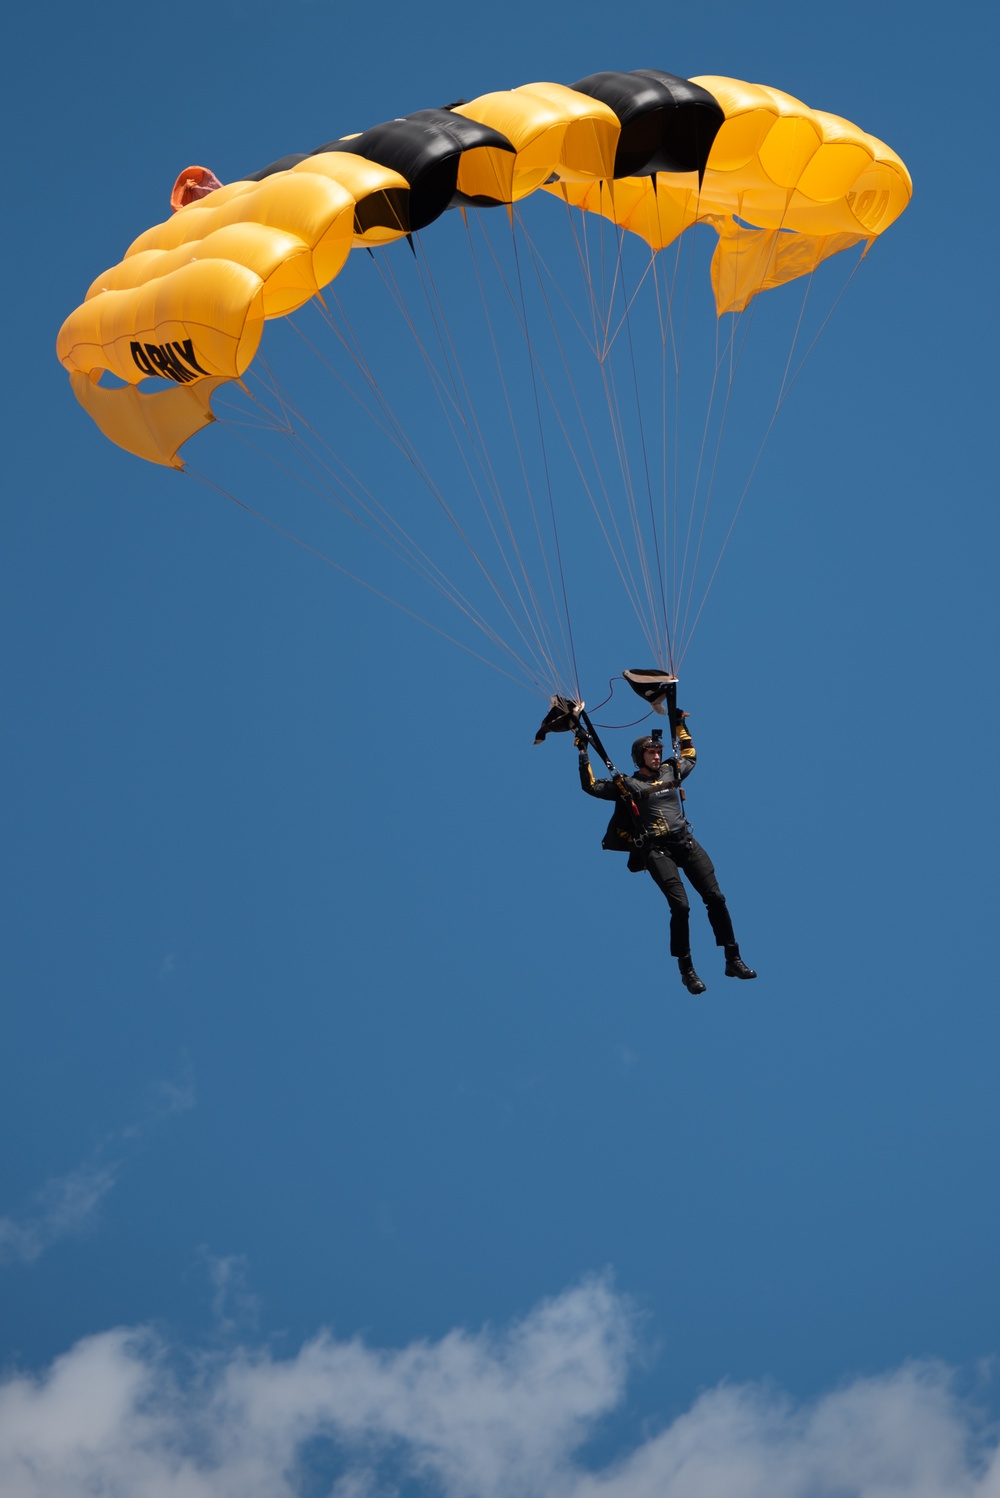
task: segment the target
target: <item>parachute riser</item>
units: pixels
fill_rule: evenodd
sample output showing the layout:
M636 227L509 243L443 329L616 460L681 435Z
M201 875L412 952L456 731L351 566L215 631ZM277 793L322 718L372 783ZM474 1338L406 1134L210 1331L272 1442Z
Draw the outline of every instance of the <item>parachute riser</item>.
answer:
M638 806L629 792L624 774L617 770L609 756L587 713L581 708L577 718L583 725L595 750L607 768L614 784L622 799L628 807L634 821L633 843L636 848L641 847L644 840L641 828L641 814Z
M582 707L577 717L586 730L588 736L596 752L607 768L612 777L617 777L619 773L610 758L587 712Z
M666 684L665 697L665 706L668 719L671 744L672 748L676 748L678 723L677 712L677 689L678 683L676 678Z

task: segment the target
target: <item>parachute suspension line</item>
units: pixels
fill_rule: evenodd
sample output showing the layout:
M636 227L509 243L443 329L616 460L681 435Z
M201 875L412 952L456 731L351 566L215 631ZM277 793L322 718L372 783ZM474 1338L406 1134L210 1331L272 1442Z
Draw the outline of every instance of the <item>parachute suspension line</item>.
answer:
M779 409L793 388L814 348L856 275L870 247L870 241L866 241L864 248L820 326L810 343L791 379L786 385L783 383L778 405ZM815 275L815 269L810 275Z
M717 320L715 326L715 358L694 478L687 510L687 520L678 577L674 595L674 636L678 639L682 631L681 614L686 594L691 585L691 580L688 575L688 565L697 510L706 448L708 442L721 366ZM734 333L732 333L727 348L731 346ZM726 358L724 349L722 359Z
M449 375L451 394L418 331L398 281L390 269L387 276L380 270L384 282L412 334L429 374L447 423L498 550L510 577L526 624L534 638L537 651L544 657L551 686L556 689L564 685L567 678L566 663L557 665L556 650L527 573L525 579L534 610L534 617L525 603L508 556L497 532L493 518L470 466L467 452L449 416L446 403L451 406L464 429L470 447L510 534L511 529L493 467L474 410L474 405L456 353L452 337L421 245L422 265L416 253L414 257L428 311ZM444 324L468 403L482 443L482 453L477 446L464 409L438 322L438 315ZM438 308L437 316L424 273L425 268ZM488 570L482 559L477 557L484 570ZM517 626L524 639L524 630Z
M754 296L737 353L737 338L743 325L746 308L734 314L729 337L720 357L718 338L718 320L716 324L716 359L709 403L700 451L682 572L684 596L677 599L678 613L683 602L684 615L677 628L678 637L684 635L694 599L695 581L700 560L735 380L750 334L757 308L757 298ZM710 472L702 509L697 543L689 577L685 577L691 536L691 524L696 513L704 459L716 393L719 371L728 359L728 377L722 411L718 423ZM768 260L768 268L777 246L776 236ZM737 256L740 252L741 239L737 234Z
M655 650L655 634L648 629L648 617L641 607L635 583L599 462L594 448L589 425L585 420L572 371L540 270L540 266L551 276L547 266L519 217L519 225L523 231L542 299L589 452L621 554L617 553L584 472L558 403L542 366L538 364L538 372L576 468L626 592L647 637L651 650ZM590 345L585 333L584 340Z
M354 513L348 504L338 497L333 486L339 482L334 474L327 481L311 460L308 449L293 442L293 450L317 479L317 484L311 483L298 472L277 460L273 455L238 433L233 434L250 450L258 454L307 490L318 495L339 510L351 521L386 548L397 560L401 561L463 612L497 645L509 651L505 644L461 597L449 589L448 584L437 579L390 534L380 534ZM375 517L375 523L384 533L387 528ZM527 676L532 679L531 673L525 668ZM276 427L284 436L289 434ZM515 655L513 659L523 666Z
M678 571L680 509L680 461L682 428L681 415L681 380L685 340L695 257L695 224L688 233L687 273L685 278L680 330L678 338L674 313L674 301L680 268L683 234L679 236L672 279L668 288L665 273L664 286L667 302L667 327L669 331L674 365L674 446L672 512L673 519L672 576L672 598L676 600L680 583ZM664 333L664 375L665 379L666 338ZM666 441L666 425L664 425L664 444ZM676 636L676 617L674 623Z
M661 533L664 556L666 552L668 534L671 534L671 599L676 589L677 501L680 431L679 400L680 360L673 316L673 300L680 257L682 236L678 236L673 279L668 283L666 270L662 293L656 269L656 252L651 249L652 281L661 336L661 450L662 516ZM673 510L672 533L668 517L668 399L667 352L668 334L672 346L674 373L674 418L673 451L674 455Z
M380 430L386 432L393 444L413 467L443 510L448 514L448 508L435 483L416 453L387 401L382 397L382 393L374 376L370 371L366 371L366 361L352 350L344 334L330 318L329 325L348 354L354 361L382 406L390 425L388 426L373 417ZM475 616L478 626L482 629L511 656L521 664L520 659L503 640L483 619L474 608L463 599L464 606L470 611L470 617ZM298 326L292 318L288 320L305 343L328 369L337 374L323 354ZM458 599L463 597L460 591L440 568L432 563L439 576L443 579ZM536 660L536 665L528 674L533 681L536 673L540 671L543 678L547 678L547 669ZM515 627L519 627L505 600L501 596L500 601ZM521 637L530 653L534 654L531 642ZM447 516L461 533L451 514ZM368 410L364 402L360 402L363 409ZM324 308L324 317L329 316ZM475 552L470 545L469 549Z
M609 317L607 293L607 279L605 257L605 247L606 241L598 221L597 225L600 254L600 286L601 292L600 315L598 320L601 332L601 350L603 350L606 339ZM585 220L584 232L589 241L587 225ZM603 194L603 184L599 184L598 189L599 193ZM598 360L602 362L602 355L599 351Z
M588 450L607 511L607 524L602 514L550 385L541 367L539 373L549 398L552 410L559 425L611 556L652 653L656 653L656 634L650 627L648 614L642 609L638 590L598 458L594 448L590 427L585 419L572 370L539 267L551 273L529 235L525 233L542 299ZM614 533L614 540L609 532L608 524Z
M724 404L716 436L714 455L702 511L701 524L686 597L684 618L680 628L682 635L685 631L695 595L695 581L700 560L708 517L735 378L749 338L758 304L756 295L751 302L743 336L736 354L736 339L744 319L746 307L735 315L732 329L723 358L728 354L729 373ZM786 365L785 378L795 348L813 278L810 273L806 286ZM781 227L779 223L765 269L765 276L776 252ZM772 426L780 401L780 388L779 396L767 430ZM730 526L723 549L732 531Z
M579 674L556 514L536 376L536 358L528 327L527 310L513 214L510 220L511 237L522 315L522 321L531 376L532 392L542 456L552 529L563 603L563 616L560 620L560 627L568 644L577 699L580 698ZM552 586L552 580L546 559L546 572Z
M625 305L624 320L626 328L646 487L653 547L658 577L664 637L665 665L673 672L673 654L664 580L662 548L657 529L638 376L636 364L630 313L630 303L626 294L624 267L622 263L622 247L625 230L616 224L619 244L619 273Z
M657 639L649 621L655 615L649 578L640 537L637 533L637 516L630 500L630 482L626 457L609 390L605 362L600 353L605 338L598 333L598 326L607 327L603 310L599 312L598 295L593 279L587 217L581 212L581 234L577 235L576 222L566 199L567 218L576 247L581 275L590 308L594 335L593 351L600 371L628 509L632 526L637 559L648 603L644 609L638 598L638 586L633 582L634 594L629 594L638 621L653 654L657 656ZM632 569L601 469L594 457L614 531L620 545L625 567L632 579ZM601 286L601 304L603 309L605 279L604 234L598 221L597 230L600 244Z
M528 467L516 419L493 318L491 314L481 267L468 217L465 213L463 217L468 247L479 293L483 315L488 331L513 442L544 566L545 553L540 524ZM544 615L513 525L503 500L501 485L494 479L497 504L519 563L540 627L544 627ZM492 255L499 275L517 320L521 321L509 287L496 259L492 244L483 224L481 215L477 213L477 225Z
M388 526L380 520L358 495L337 475L331 469L317 454L308 454L308 450L296 445L295 436L290 427L284 432L293 448L328 489L331 481L343 488L355 504L365 511L386 532L386 536L374 536L398 559L402 560L425 581L437 590L487 636L490 641L506 653L524 673L529 681L536 683L537 689L542 692L542 685L539 681L539 669L543 680L547 680L545 670L540 670L539 661L531 667L510 647L497 631L452 581L431 559L385 508L374 495L343 462L320 434L280 391L280 386L269 368L268 373L275 387L275 395L287 410L292 410L298 420L329 453L347 474L358 489L367 495L373 505L388 522ZM372 530L347 509L345 513L372 536ZM320 464L329 476L326 480L316 471L316 462ZM310 348L310 344L293 321L292 326ZM402 549L397 551L391 543L392 538ZM266 370L266 361L260 360ZM326 494L327 499L332 499L331 494ZM529 651L531 644L525 641ZM337 507L344 509L343 503Z
M356 367L377 401L392 429L394 443L419 476L461 539L489 584L500 605L530 653L544 659L543 675L552 679L555 675L551 658L544 649L531 642L524 633L523 622L463 528L407 435L368 362L360 352L360 344L339 298L333 293L333 299L347 332L339 328L328 308L320 307L320 313ZM320 352L301 335L329 369L329 363Z
M611 355L607 352L598 362L616 450L637 559L646 597L646 607L650 620L657 617L654 588L628 455L628 446ZM606 232L600 223L597 228L602 244L601 265L605 269L604 243ZM590 282L587 289L596 306L596 293ZM654 634L654 653L659 656L659 646ZM617 265L614 279L617 286ZM602 300L604 300L604 289L602 285Z
M506 654L521 671L534 690L545 696L548 690L546 683L538 678L537 667L532 667L514 652L506 642L412 540L364 487L349 470L345 470L363 492L368 493L376 510L380 510L390 522L388 526L323 461L305 447L292 442L292 448L314 475L322 487L318 488L293 469L282 463L271 453L252 442L239 431L234 431L234 436L244 445L311 492L315 493L341 511L344 515L406 565L457 608L499 649ZM337 493L342 489L358 508L367 514L378 529L366 524ZM295 436L285 424L271 425L271 430L287 437ZM301 417L304 424L322 446L328 447L323 438ZM326 470L330 477L325 478L316 467L316 461ZM261 403L248 388L248 396L256 405ZM237 424L224 419L223 424L234 428ZM399 534L394 536L389 526ZM294 410L289 402L289 409Z
M681 578L678 572L680 515L682 418L681 413L681 376L685 337L690 307L697 245L699 241L698 228L701 218L702 179L699 175L694 219L687 232L687 261L681 317L680 338L677 338L674 300L681 269L681 253L684 230L679 233L672 275L668 288L665 267L664 276L668 323L674 366L674 452L672 494L673 539L671 600L674 605L673 627L676 646L677 615ZM664 380L666 376L666 338L664 334ZM666 440L666 424L664 420L664 444ZM664 493L664 509L668 502ZM717 338L718 328L716 319L715 331Z
M280 391L277 380L268 369L281 403L335 460L349 477L349 484L317 454L312 454L289 428L284 432L302 459L324 487L323 496L386 548L462 612L498 646L511 656L532 681L537 667L530 669L443 572L333 451L322 436ZM339 499L334 484L344 491L355 505L372 519L383 534L379 535L368 526ZM326 478L316 468L317 463L325 470ZM370 505L355 492L367 495Z
M242 428L263 433L282 433L287 430L285 422L280 422L268 412L270 419L266 420L262 417L256 420L238 419L247 417L250 413L233 401L222 398L217 391L212 400L212 411L216 413L223 409L233 412L234 416L215 418L228 429ZM251 395L251 399L255 405L261 404Z
M239 508L255 518L305 551L441 637L513 682L523 687L523 682L475 651L350 571L330 557L256 510L206 475L188 465L183 471L196 481L230 501ZM537 687L542 696L547 695L542 688Z
M561 684L556 666L556 650L523 557L519 549L487 443L477 416L474 402L424 247L422 243L418 259L418 271L428 308L452 387L458 413L520 567L525 587L532 607L530 612L524 601L511 563L496 528L493 517L469 468L457 436L452 429L494 541L506 567L522 608L533 627L540 645L547 653L554 683ZM464 406L456 381L456 371L464 397ZM569 662L564 659L561 670L565 670Z
M498 373L504 394L516 449L521 467L540 551L545 565L557 615L559 608L555 598L551 576L548 569L544 539L517 426L509 396L509 388L494 334L494 330L474 242L469 230L470 251L480 287L484 313L491 335L498 364ZM519 306L497 254L491 238L484 227L483 216L477 212L477 222L497 274L507 296L512 312L530 348L530 340L522 307ZM534 364L534 371L544 388L588 496L593 504L593 498L555 397L542 365L536 358ZM552 327L565 364L565 359L557 329ZM587 337L578 320L574 319L584 339L589 344ZM579 410L579 402L571 378L570 385ZM552 321L550 308L544 294L544 288L541 288L543 298ZM523 223L518 215L518 226L524 231ZM525 237L531 250L531 242L525 232ZM554 527L556 541L558 547L558 532ZM536 403L536 417L541 420ZM543 451L546 457L546 474L547 470L547 456L545 452L543 439ZM552 499L550 486L550 507ZM468 218L465 224L468 231Z
M532 391L538 428L556 559L559 571L562 606L557 598L533 488L509 394L509 387L498 347L473 240L468 227L468 216L464 215L485 317L489 328L513 437L549 588L572 675L577 680L577 667L559 533L555 512L547 449L539 404L536 380L540 378L555 412L565 430L549 385L532 343L527 323L527 309L520 277L520 266L512 218L512 243L520 290L520 306L515 299L491 240L484 227L482 214L476 213L477 220L516 319L525 338L532 375Z
M696 615L684 640L679 666L690 644L718 572L726 549L733 532L759 465L779 411L793 388L818 341L856 275L868 247L867 242L864 248L797 367L790 381L786 384L788 364L776 404L741 494L718 556L702 596ZM809 276L810 283L815 273L815 269Z
M626 296L623 270L619 269L624 309L617 322L606 338L603 353L607 354L616 342L623 326L627 323L630 311L650 274L653 264L653 252L651 251L650 261L630 296ZM619 233L624 236L625 230L620 228Z
M572 321L596 360L600 356L596 343L596 326L592 334L588 332L562 287L530 234L519 209L516 209L518 225L537 265L545 272L545 279L555 291ZM565 203L571 233L579 258L580 252L578 239L572 217L572 210L569 204ZM489 242L484 230L484 238Z
M590 265L590 250L585 212L580 211L580 220L582 235L578 234L572 207L565 198L567 222L576 248L582 281L589 294L588 298L593 336L592 351L596 361L600 360L597 311Z
M609 186L608 195L612 211L612 221L615 231L615 250L612 279L610 289L605 286L603 340L600 358L602 362L609 356L614 337L610 336L610 330L619 283L623 275L622 246L622 232L617 220L613 189ZM605 184L601 183L599 188L603 194ZM624 295L623 286L623 297L627 308L627 299ZM605 239L602 234L602 248ZM603 271L603 253L602 255L602 273Z
M684 599L678 599L678 612L683 601L684 615L678 627L678 635L684 635L694 595L695 580L700 560L723 440L732 396L734 381L749 334L757 304L755 299L751 306L750 315L737 357L733 360L735 340L744 312L736 314L731 335L720 357L718 350L718 322L716 326L716 360L709 405L699 456L694 492L692 496L691 517L692 523L696 512L706 447L708 439L720 369L728 357L729 366L724 399L716 430L714 448L707 486L702 504L699 531L690 573L685 582ZM689 525L682 576L686 573L692 527Z
M661 470L660 477L661 499L661 534L665 562L669 535L668 519L667 442L667 412L668 408L667 391L666 337L663 326L663 310L661 305L660 288L655 266L655 251L651 250L651 260L653 264L652 284L656 301L657 317L661 333L661 378L660 433ZM672 651L668 663L669 669L673 672ZM671 550L671 565L673 561L673 555Z
M605 247L605 232L599 216L596 227L600 245L600 298L594 283L587 217L581 213L581 234L577 236L575 220L567 200L567 217L576 246L581 275L591 310L591 319L594 330L594 351L600 372L631 526L636 557L646 597L645 607L638 600L638 588L633 581L633 592L629 594L637 619L655 658L660 656L659 632L650 625L656 614L653 590L628 460L628 450L614 386L613 366L610 362L608 337L613 297L608 298ZM621 549L625 567L632 578L632 569L601 469L595 458L613 527Z

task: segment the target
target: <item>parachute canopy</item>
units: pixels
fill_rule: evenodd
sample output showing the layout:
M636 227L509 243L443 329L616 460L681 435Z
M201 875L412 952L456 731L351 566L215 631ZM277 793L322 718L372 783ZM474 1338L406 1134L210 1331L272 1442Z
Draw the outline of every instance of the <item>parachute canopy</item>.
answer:
M171 218L138 236L119 263L98 276L58 334L57 350L78 399L111 441L150 461L182 468L178 449L213 418L209 398L222 382L240 380L257 353L265 321L295 312L338 276L351 252L416 234L451 207L512 205L541 190L640 237L658 252L695 224L709 224L719 237L710 270L717 312L740 311L756 294L809 273L825 258L884 233L906 207L913 188L905 166L890 148L845 120L810 108L779 90L720 77L682 78L650 69L593 74L571 86L539 82L416 113L325 143L306 155L288 156L224 187L207 167L188 167L173 186ZM149 377L163 377L174 387L148 394L134 388ZM102 384L106 372L123 384Z

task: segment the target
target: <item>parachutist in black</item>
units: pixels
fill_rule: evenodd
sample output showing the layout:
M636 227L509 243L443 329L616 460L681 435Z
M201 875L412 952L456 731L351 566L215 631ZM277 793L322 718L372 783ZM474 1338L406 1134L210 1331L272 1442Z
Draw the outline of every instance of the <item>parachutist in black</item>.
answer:
M711 859L695 839L684 810L681 783L696 765L696 752L686 725L687 713L676 710L676 756L663 761L661 731L637 739L631 749L636 770L632 776L617 774L610 780L596 780L588 755L590 736L578 726L574 741L579 751L579 770L582 789L589 795L616 803L602 845L607 850L627 852L630 872L647 871L667 899L670 909L670 954L677 959L681 978L690 993L701 994L706 987L694 969L690 949L689 900L681 878L681 870L704 903L717 945L724 948L726 976L752 980L758 975L741 958L726 900L720 888Z

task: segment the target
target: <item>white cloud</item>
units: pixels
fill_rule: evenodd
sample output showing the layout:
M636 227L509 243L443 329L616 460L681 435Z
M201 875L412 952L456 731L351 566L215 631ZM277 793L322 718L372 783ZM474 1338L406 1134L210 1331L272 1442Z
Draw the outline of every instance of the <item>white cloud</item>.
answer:
M102 1163L94 1159L61 1176L53 1177L34 1193L28 1206L19 1214L0 1217L0 1263L14 1261L32 1263L55 1242L66 1236L84 1231L93 1219L102 1200L116 1183L118 1163Z
M926 1364L855 1382L802 1407L759 1387L721 1387L701 1397L687 1413L603 1470L589 1470L581 1452L600 1419L622 1403L633 1341L630 1310L605 1281L594 1279L541 1306L505 1334L452 1332L439 1341L387 1352L322 1334L286 1360L248 1349L179 1359L148 1333L116 1330L82 1341L39 1378L17 1375L0 1387L0 1490L6 1498L283 1498L305 1491L337 1498L386 1498L402 1489L443 1498L1000 1498L1000 1464L995 1433L984 1436L941 1368ZM306 1476L307 1444L321 1438L336 1452L336 1476L319 1489L316 1469Z
M148 1130L168 1117L195 1106L194 1089L189 1077L183 1076L178 1080L161 1081L154 1086L146 1116L108 1136L93 1152L90 1158L66 1173L52 1177L38 1188L20 1211L0 1216L0 1266L11 1262L32 1263L58 1240L87 1231L95 1223L100 1205L116 1183L127 1155Z
M204 1244L199 1250L212 1287L211 1307L215 1333L218 1337L234 1339L238 1333L256 1329L259 1317L259 1300L249 1289L248 1264L244 1255L216 1256Z

